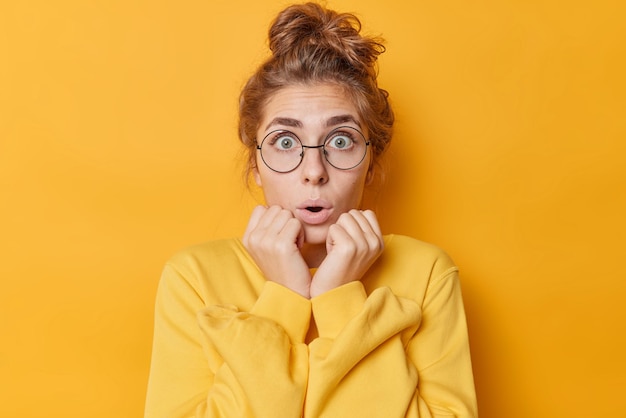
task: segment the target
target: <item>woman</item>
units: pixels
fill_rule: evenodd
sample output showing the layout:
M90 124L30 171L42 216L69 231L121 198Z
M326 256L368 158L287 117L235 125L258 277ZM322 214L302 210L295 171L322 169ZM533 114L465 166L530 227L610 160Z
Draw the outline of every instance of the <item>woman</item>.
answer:
M206 243L183 251L167 263L158 289L153 355L145 417L396 417L477 416L465 320L456 266L440 249L407 237L382 235L374 212L360 209L362 194L391 138L393 115L385 91L377 87L375 64L384 47L375 39L361 36L358 19L310 3L286 8L278 15L269 32L271 56L254 74L242 91L240 102L240 138L249 151L249 172L265 195L266 205L253 210L242 240L236 239Z

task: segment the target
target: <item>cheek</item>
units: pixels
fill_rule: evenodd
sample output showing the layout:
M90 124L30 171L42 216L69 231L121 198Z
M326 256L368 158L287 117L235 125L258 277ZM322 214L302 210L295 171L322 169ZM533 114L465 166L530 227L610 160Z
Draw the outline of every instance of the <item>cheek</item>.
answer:
M257 186L262 188L263 186L261 176L259 172L258 168L254 168L252 172Z
M283 178L284 174L278 175L272 172L268 173L258 173L258 179L257 184L261 187L267 204L270 205L275 205L284 206L285 204L293 193L291 193L293 182L290 182L289 179Z
M352 205L360 203L361 198L362 198L365 186L366 174L356 176L348 181L344 190L346 190L345 198L351 200L350 204Z

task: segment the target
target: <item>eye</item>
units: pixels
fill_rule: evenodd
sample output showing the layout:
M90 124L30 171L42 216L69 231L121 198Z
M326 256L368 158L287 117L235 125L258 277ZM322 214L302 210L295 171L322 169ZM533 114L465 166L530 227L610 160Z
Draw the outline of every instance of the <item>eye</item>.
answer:
M350 148L353 146L354 142L352 135L346 132L335 132L328 140L325 145L326 147L335 149L340 150L345 150Z
M298 144L298 140L291 133L287 133L283 132L278 134L274 137L270 143L273 147L279 150L286 151L296 148Z

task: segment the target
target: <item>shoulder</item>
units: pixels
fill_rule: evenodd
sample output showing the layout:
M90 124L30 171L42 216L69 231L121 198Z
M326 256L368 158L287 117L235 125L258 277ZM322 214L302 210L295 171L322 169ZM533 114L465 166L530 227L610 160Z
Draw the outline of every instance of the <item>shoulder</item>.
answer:
M406 236L402 235L385 235L385 249L383 255L390 262L402 268L412 268L427 271L429 276L436 277L458 269L451 257L443 250L435 245Z
M242 244L241 240L233 238L206 242L188 247L174 254L166 263L162 277L161 282L174 288L185 287L191 288L196 293L208 304L232 303L242 298L242 294L246 291L251 294L255 294L263 283L262 275Z
M237 270L254 267L253 262L239 239L232 238L211 241L191 246L177 252L166 263L165 269L175 272L188 280L192 281L214 276L223 272Z
M435 245L406 236L400 235L388 235L384 236L385 248L381 256L369 271L364 283L369 292L378 287L390 287L399 296L408 297L419 301L423 298L430 286L441 279L452 280L457 280L458 268L445 251Z
M168 260L167 264L179 268L197 268L208 263L210 264L217 261L222 262L242 261L248 258L247 253L243 247L240 240L234 238L230 239L225 239L210 241L187 247L177 252Z

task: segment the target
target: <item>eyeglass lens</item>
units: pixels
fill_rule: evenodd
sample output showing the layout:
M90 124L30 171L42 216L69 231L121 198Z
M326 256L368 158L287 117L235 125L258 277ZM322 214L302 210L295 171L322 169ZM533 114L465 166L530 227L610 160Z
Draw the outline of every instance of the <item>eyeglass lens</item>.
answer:
M354 168L362 162L366 155L368 143L361 132L353 127L338 127L330 132L321 146L304 146L295 134L286 130L271 131L263 140L260 147L261 155L264 162L271 170L284 173L292 171L299 166L304 157L304 153L307 148L322 148L325 157L329 164L338 169L345 170Z

